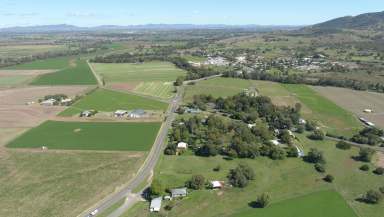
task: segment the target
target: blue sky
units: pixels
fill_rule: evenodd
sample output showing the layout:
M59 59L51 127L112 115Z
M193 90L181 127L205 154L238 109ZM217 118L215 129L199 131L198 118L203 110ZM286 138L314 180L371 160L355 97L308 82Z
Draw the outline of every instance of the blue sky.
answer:
M345 15L356 15L362 13L384 11L384 0L323 0L319 1L297 0L271 0L267 1L249 0L138 0L34 0L0 0L0 27L60 24L69 24L82 26L111 25L128 25L135 24L162 23L173 24L177 23L190 24L247 24L278 25L299 25L312 24Z

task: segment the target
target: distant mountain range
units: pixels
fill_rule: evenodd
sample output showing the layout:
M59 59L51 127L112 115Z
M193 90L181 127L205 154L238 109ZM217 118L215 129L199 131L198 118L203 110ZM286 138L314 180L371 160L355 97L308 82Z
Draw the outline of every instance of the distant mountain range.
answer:
M59 25L52 25L30 26L16 27L0 28L0 33L37 33L60 32L80 32L103 31L124 31L147 30L177 30L200 29L246 29L260 31L290 30L301 28L303 26L286 26L282 25L278 26L268 25L236 25L214 24L201 25L187 24L158 24L136 25L119 26L115 25L109 25L90 27L80 27L72 25L61 24Z
M314 29L343 29L366 30L378 30L376 31L384 30L384 10L383 12L369 13L367 13L355 16L347 16L338 18L318 24L314 25L309 28Z

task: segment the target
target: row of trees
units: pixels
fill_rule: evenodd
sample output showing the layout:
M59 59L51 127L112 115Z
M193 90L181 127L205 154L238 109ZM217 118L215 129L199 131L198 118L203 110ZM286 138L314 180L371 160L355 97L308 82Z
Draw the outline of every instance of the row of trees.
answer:
M384 144L384 140L381 138L384 137L384 131L380 129L372 127L369 128L366 128L362 130L351 138L351 141L361 144L367 144L373 146L380 145Z

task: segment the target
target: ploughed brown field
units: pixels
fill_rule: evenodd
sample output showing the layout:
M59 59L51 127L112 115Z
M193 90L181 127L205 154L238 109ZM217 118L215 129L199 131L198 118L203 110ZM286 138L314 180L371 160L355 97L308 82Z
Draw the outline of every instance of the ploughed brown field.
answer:
M315 90L338 105L349 111L353 112L357 117L363 117L377 125L379 127L384 128L384 94L364 91L357 91L343 88L329 87L317 87L311 87ZM374 111L371 113L365 113L364 110L366 109L370 109Z

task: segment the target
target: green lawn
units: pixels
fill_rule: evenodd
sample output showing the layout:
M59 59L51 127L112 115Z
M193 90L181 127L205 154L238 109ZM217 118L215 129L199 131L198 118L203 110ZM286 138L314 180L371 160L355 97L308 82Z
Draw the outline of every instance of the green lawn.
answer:
M333 191L322 191L299 197L280 202L263 209L253 209L249 208L248 210L235 214L232 217L299 217L358 217L339 194Z
M63 122L47 121L39 126L28 131L8 144L7 146L11 148L41 148L42 146L46 146L50 149L90 150L113 150L136 151L148 151L153 144L161 124L159 123L104 123L70 122Z
M300 100L310 111L309 113L302 113L306 118L314 120L319 122L324 127L326 131L347 136L350 136L362 128L362 126L355 116L352 113L345 110L326 98L322 96L312 89L306 85L284 84L283 86L292 94Z
M153 110L166 110L168 104L156 100L150 99L132 94L119 92L106 89L98 89L93 92L85 96L81 99L75 103L69 108L61 113L59 114L62 116L72 116L81 112L81 111L94 109L94 110L106 112L111 112L119 109L132 110L136 109Z
M142 94L154 96L165 99L170 98L175 95L175 86L174 88L173 82L141 82L134 88L134 92L140 93Z
M186 75L184 71L179 69L171 63L165 62L146 62L148 63L138 64L122 63L114 64L94 63L92 65L96 73L98 73L104 80L107 84L109 83L134 82L162 81L166 82L169 81L175 81L178 76Z
M83 60L78 59L72 63L69 67L63 69L56 72L45 74L37 77L31 84L36 85L88 85L97 84L96 78L94 76L86 61L87 60Z
M57 69L61 69L69 67L71 57L61 57L57 58L53 58L35 61L21 64L3 68L5 69L9 69L26 70L47 70L51 69L52 70Z

